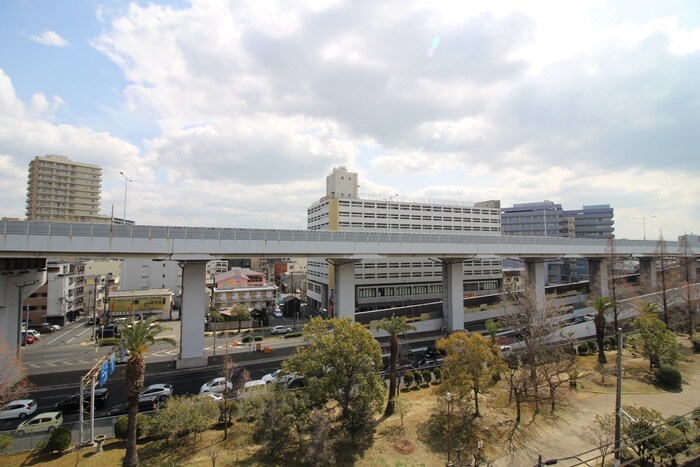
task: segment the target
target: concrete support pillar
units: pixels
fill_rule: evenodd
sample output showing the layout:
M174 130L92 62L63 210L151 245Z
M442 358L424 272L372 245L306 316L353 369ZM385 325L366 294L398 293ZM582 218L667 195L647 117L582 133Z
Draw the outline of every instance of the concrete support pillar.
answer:
M610 294L609 290L608 271L608 261L604 258L588 258L589 268L589 283L590 295L609 296Z
M206 292L205 280L206 276L206 261L187 261L183 263L182 282L182 303L180 315L181 327L180 356L176 364L177 369L207 366L207 358L204 354L204 321L208 306Z
M545 303L546 270L547 266L543 258L535 258L531 259L525 259L525 263L527 272L527 286L533 290L535 295L535 300L539 309L544 309Z
M640 284L652 287L653 288L657 288L657 273L656 262L653 257L640 257L639 262Z
M697 275L697 265L698 267L697 259L699 259L695 257L692 257L688 258L690 264L688 266L689 283L696 283L698 282Z
M329 260L332 266L334 273L333 308L333 316L339 318L348 318L353 322L355 319L355 310L356 306L355 291L355 261L338 259L340 260Z
M34 270L4 271L11 273L0 275L0 345L5 345L11 355L17 355L20 343L20 321L26 319L21 304L26 299L46 282L46 272ZM20 320L20 311L22 316Z
M464 259L440 259L442 263L443 297L443 316L446 329L449 332L464 330Z

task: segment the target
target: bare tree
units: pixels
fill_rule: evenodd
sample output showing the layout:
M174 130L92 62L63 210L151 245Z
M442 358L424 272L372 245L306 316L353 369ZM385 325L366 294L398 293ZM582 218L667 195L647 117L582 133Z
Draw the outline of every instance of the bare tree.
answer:
M601 457L601 461L600 465L605 465L605 457L614 450L614 431L614 414L608 414L604 416L596 415L594 425L585 430L585 437L597 447Z
M561 347L552 347L541 362L538 368L540 375L540 380L544 381L548 389L550 401L551 413L554 413L557 401L562 397L558 392L560 387L569 381L569 374L576 366L575 357L565 354Z
M235 363L232 356L227 356L223 368L223 376L226 380L231 382L232 390L225 390L223 394L224 399L221 404L220 411L221 409L220 419L224 424L224 439L227 439L228 433L228 427L232 420L234 414L237 408L236 397L240 390L244 388L246 382L251 380L247 369Z
M8 402L25 397L31 388L30 384L26 377L26 371L21 362L16 356L15 352L11 350L7 345L0 344L0 406L4 406Z
M538 303L536 293L532 286L527 286L518 292L508 293L507 298L509 305L501 319L505 326L514 330L522 339L523 346L517 350L523 364L529 371L531 380L529 385L534 391L535 412L539 412L538 375L537 368L544 355L549 352L553 338L561 328L555 317L560 311L551 300L547 300L542 304ZM525 284L529 283L525 277Z

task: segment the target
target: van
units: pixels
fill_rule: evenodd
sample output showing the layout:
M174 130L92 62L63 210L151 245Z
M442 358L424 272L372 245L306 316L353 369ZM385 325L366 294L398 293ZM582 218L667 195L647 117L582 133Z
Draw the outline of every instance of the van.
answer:
M242 390L239 389L238 398L248 397L253 394L258 394L258 393L267 389L267 382L261 379L259 380L255 380L246 382Z

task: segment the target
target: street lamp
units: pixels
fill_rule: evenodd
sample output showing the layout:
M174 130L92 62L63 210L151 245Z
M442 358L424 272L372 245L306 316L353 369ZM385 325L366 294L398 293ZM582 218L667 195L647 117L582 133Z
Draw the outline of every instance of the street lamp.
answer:
M124 196L123 217L123 223L125 226L126 222L126 212L127 192L127 186L128 182L134 182L125 175L123 171L120 171L120 176L121 174L124 179Z
M451 425L452 403L452 394L448 391L445 396L447 403L447 442L448 446L447 451L447 459L446 466L452 466L453 464L451 461Z
M634 220L638 220L641 219L643 223L643 240L646 240L646 232L645 223L646 219L655 218L655 216L651 216L647 217L635 217L631 218Z

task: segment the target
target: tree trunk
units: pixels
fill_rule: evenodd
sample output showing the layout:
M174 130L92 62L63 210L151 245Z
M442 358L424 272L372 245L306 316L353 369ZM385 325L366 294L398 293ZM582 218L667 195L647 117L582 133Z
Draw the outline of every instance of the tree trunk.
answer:
M476 417L480 417L481 415L479 410L478 391L479 391L478 386L475 385L473 389L474 393L475 401L475 415Z
M520 395L516 393L515 397L516 403L516 422L515 420L516 425L520 423L521 419L521 404Z
M395 408L396 387L398 350L398 335L391 335L390 344L390 377L389 398L385 412L386 417L393 415Z
M554 414L555 408L555 391L553 387L551 386L550 387L551 408L551 414Z
M126 451L122 466L125 467L136 467L139 465L137 449L137 422L138 406L140 393L143 388L145 369L145 363L143 359L137 357L129 360L126 366L126 384L127 400L129 406L126 445Z
M605 330L606 322L605 317L603 313L597 313L594 319L594 322L596 330L596 338L598 349L598 363L604 364L608 362L607 361L604 350Z

